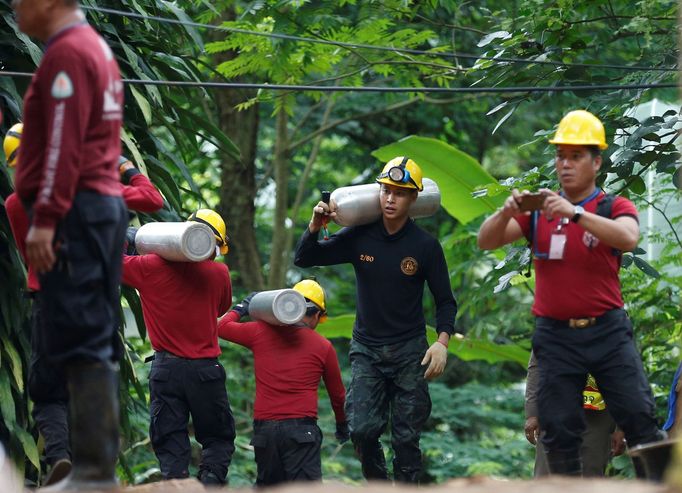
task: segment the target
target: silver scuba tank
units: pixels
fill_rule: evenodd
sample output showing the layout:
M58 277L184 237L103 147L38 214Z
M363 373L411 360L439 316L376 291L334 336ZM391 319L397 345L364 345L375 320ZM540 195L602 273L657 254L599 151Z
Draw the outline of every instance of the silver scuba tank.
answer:
M161 222L145 224L138 229L135 238L135 244L137 251L141 254L147 254L154 253L169 261L186 262L186 261L197 262L208 259L215 252L216 244L215 236L209 226L196 222Z
M372 183L338 188L332 192L331 199L337 204L336 216L334 221L341 226L356 226L370 223L378 219L382 215L379 200L380 184ZM420 192L414 204L410 207L409 214L412 218L428 217L437 212L440 207L441 194L437 184L429 178L424 178L422 182L424 189Z
M304 296L297 291L290 289L281 289L258 292L251 300L248 308L250 317L274 325L291 325L297 323L304 317L306 310L306 302Z

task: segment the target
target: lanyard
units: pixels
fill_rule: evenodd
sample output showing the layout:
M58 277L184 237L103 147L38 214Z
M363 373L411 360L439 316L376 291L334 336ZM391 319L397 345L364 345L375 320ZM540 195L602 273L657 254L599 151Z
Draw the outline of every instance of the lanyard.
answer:
M539 259L546 259L549 257L549 253L542 253L537 250L537 225L539 218L539 211L532 211L531 221L532 227L533 249L533 255ZM587 197L574 205L581 206L595 199L602 191L599 187L596 187L594 191ZM563 226L567 224L562 222L562 217L559 221L558 227L559 231ZM559 193L563 198L564 196L563 192Z

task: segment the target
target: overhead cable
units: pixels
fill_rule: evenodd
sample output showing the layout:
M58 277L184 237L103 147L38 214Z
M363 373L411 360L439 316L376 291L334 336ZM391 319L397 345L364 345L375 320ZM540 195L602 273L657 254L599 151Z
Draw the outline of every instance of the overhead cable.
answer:
M646 71L677 72L676 66L671 68L633 65L573 63L498 56L486 56L467 53L430 51L422 50L337 41L319 38L313 38L277 33L269 33L224 26L220 26L138 13L101 7L95 7L82 5L81 9L114 15L147 20L152 20L165 23L243 34L293 41L322 44L355 49L364 49L416 55L435 56L445 58L458 58L476 60L489 60L497 63L502 62L545 65L561 67L598 68L633 71Z
M395 87L373 86L328 86L293 84L242 83L222 82L127 79L123 79L124 83L135 85L214 88L235 89L242 89L305 92L365 92L388 93L512 93L539 92L596 91L675 88L679 86L675 83L657 83L586 85L549 86L474 87ZM32 77L33 73L23 72L0 71L0 77Z

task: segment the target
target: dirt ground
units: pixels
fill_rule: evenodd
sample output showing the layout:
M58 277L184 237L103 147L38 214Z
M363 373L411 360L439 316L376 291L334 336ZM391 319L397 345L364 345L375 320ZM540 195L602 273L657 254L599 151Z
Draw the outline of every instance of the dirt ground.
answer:
M421 487L417 489L426 493L600 493L682 493L682 491L672 489L663 485L639 481L596 479L575 479L554 477L531 481L509 480L499 480L481 477L477 478L456 479L441 485ZM417 491L416 487L397 486L381 483L368 484L360 487L356 487L333 483L313 484L298 483L259 491L271 491L279 493L395 493ZM247 492L252 490L248 488L236 489L205 489L196 479L188 479L153 483L132 487L121 488L115 493L207 493L237 491ZM7 474L1 474L0 479L0 493L27 493L15 488L17 483L11 483Z

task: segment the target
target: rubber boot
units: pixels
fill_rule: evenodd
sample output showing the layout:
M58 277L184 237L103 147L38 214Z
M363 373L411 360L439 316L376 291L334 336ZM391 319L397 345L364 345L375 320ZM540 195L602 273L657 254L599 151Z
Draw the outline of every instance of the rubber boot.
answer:
M419 485L421 477L421 468L398 467L395 461L393 462L394 470L394 478L395 482Z
M546 453L550 474L556 475L575 476L582 476L582 461L578 451L573 452L553 451L547 451Z
M41 489L42 492L61 491L107 491L116 490L118 486L115 471L119 445L118 366L111 363L93 362L81 362L67 366L67 375L69 394L71 448L73 465L71 473L62 481L50 487Z
M225 485L225 481L222 481L216 474L209 470L201 470L198 475L198 479L202 484L206 488L221 488Z
M356 452L361 462L363 477L367 480L388 480L388 475L384 453L380 443L377 439L375 442L355 446Z

